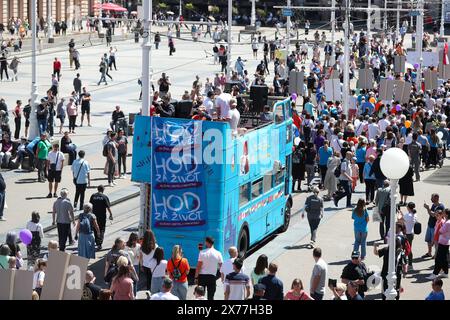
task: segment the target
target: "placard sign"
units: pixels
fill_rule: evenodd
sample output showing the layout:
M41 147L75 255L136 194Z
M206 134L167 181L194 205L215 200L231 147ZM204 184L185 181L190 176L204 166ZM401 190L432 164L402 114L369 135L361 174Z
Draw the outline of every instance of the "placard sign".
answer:
M132 181L136 182L151 183L151 117L147 116L136 116L134 124L133 149L132 166Z
M154 227L193 227L198 226L202 229L206 228L206 193L204 171L201 161L202 149L202 122L198 121L182 119L172 119L152 117L152 222Z

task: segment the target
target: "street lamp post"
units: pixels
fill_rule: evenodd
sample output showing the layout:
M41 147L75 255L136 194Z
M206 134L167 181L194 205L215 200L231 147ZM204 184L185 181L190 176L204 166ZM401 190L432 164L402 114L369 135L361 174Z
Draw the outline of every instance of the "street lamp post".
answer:
M417 30L416 35L417 33L416 42L416 50L419 54L419 66L417 69L416 82L416 86L417 90L421 90L422 73L423 51L423 16L424 12L420 10L423 9L423 4L422 0L418 0L417 7L419 10L419 16L417 17L416 30Z
M142 116L149 116L151 111L149 111L151 100L150 90L151 76L151 49L152 47L150 39L151 35L151 22L150 22L152 15L152 0L143 0L144 19L143 24L144 32L143 31L142 57ZM139 235L142 236L146 228L151 225L151 186L147 183L141 183L140 186L140 220L138 229L139 231Z
M369 45L370 45L371 37L371 0L368 0L368 4L367 19L367 36Z
M47 0L47 16L48 34L48 43L54 43L53 32L52 13L52 0Z
M387 30L388 25L387 22L387 17L388 13L387 8L387 0L384 0L384 7L385 11L384 13L383 28L386 32Z
M290 53L290 37L291 23L291 19L290 15L288 15L286 21L286 45L287 57L289 57ZM287 0L287 5L290 9L291 4L291 0ZM287 63L287 60L286 61Z
M397 9L396 24L396 36L397 42L400 37L400 6L400 1L402 0L398 0L397 3Z
M445 18L445 8L446 0L441 0L441 13L440 30L440 36L443 37L445 36L444 22Z
M390 300L394 300L398 294L395 287L396 281L396 258L395 254L396 240L395 226L396 220L396 191L399 179L403 177L407 173L409 166L409 159L407 154L402 149L396 148L391 148L384 152L381 158L380 165L382 171L385 176L390 179L391 183L390 198L391 198L390 211L389 247L389 257L388 274L387 278L388 282L388 287L385 292L386 299Z
M232 0L228 0L228 20L227 41L228 46L227 53L227 60L226 77L227 81L231 81L231 50L232 44L231 46L232 38Z
M256 26L256 0L251 0L251 6L252 4L251 11L251 24L252 26Z
M37 51L37 0L31 0L31 17L32 39L32 66L31 64L32 72L31 99L30 104L31 108L30 119L30 125L29 134L27 138L30 140L32 140L38 136L39 132L37 120L36 115L37 110L37 106L39 103L38 97L37 72L37 61L36 57Z
M342 95L343 111L346 116L348 112L349 102L349 94L350 86L349 71L350 73L349 66L350 63L349 58L349 44L350 28L349 15L350 0L346 0L345 16L344 31L344 61L343 90Z
M179 17L183 16L182 15L182 0L180 0L179 3Z

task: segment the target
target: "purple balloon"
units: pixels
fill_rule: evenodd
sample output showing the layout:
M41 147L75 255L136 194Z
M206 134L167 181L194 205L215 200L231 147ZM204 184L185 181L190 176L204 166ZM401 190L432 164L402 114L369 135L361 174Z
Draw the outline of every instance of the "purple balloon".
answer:
M297 95L298 94L294 93L291 95L291 99L294 101L296 101L297 97Z
M389 75L388 78L388 80L392 80L395 78L393 76Z
M19 237L21 240L25 245L29 245L31 242L33 237L31 231L27 229L20 230Z
M417 63L416 63L413 65L415 69L418 69L419 68L419 64Z

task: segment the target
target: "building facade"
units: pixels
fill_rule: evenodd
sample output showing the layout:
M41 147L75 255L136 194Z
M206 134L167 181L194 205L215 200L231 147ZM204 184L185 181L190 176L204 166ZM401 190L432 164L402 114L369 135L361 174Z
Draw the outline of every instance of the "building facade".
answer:
M51 8L52 16L53 21L69 21L73 19L73 17L85 17L85 16L93 13L93 6L97 0L0 0L0 23L3 23L6 27L11 18L15 18L19 17L21 20L28 19L31 15L32 1L37 1L37 15L39 19L42 18L46 19L47 17L48 8Z

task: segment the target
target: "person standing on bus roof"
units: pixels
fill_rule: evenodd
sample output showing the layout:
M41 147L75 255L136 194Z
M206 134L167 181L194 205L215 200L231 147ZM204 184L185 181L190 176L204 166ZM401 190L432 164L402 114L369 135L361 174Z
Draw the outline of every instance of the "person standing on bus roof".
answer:
M195 276L195 280L196 284L206 287L207 291L207 296L208 300L214 300L214 297L216 289L216 278L218 269L222 267L223 259L221 253L213 247L214 243L214 239L211 237L206 237L205 242L207 248L199 253L199 256Z

